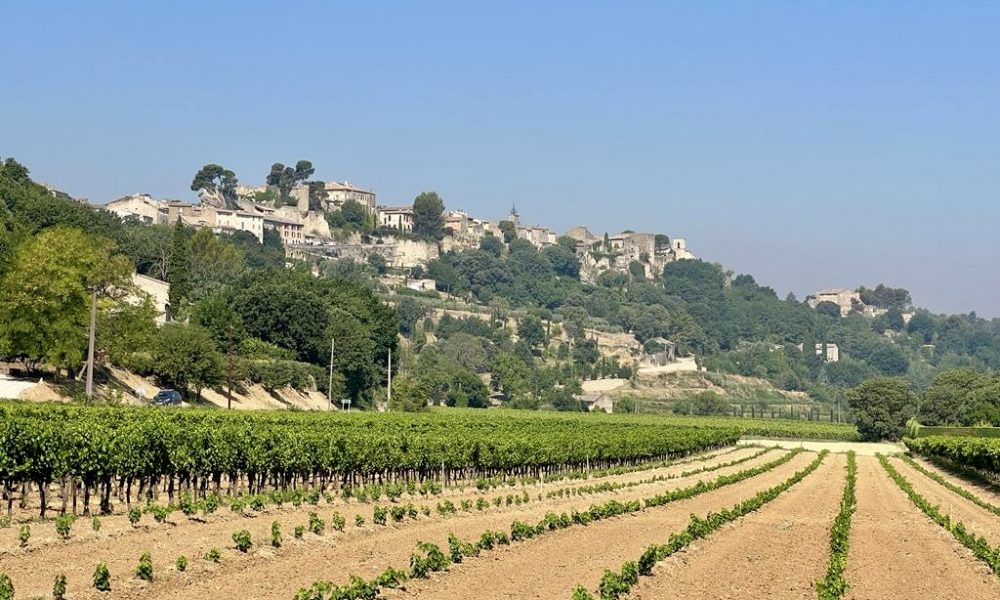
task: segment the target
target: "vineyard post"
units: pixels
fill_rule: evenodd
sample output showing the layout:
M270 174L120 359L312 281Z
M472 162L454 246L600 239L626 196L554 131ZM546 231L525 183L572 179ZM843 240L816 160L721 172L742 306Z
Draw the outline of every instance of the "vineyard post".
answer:
M388 350L388 373L387 396L387 402L386 411L390 410L389 406L391 403L391 396L392 374L392 368L391 347Z
M88 399L93 400L93 376L94 364L95 342L96 314L97 310L97 291L96 288L92 290L92 301L88 342L87 374L86 383L86 395Z

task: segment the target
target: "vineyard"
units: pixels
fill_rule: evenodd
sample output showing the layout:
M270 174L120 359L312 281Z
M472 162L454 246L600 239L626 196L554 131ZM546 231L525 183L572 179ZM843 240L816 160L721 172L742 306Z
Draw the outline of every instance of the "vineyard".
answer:
M713 419L467 412L373 415L243 413L26 405L0 404L0 470L7 508L0 520L0 598L253 598L297 600L508 598L598 599L789 598L999 598L1000 582L1000 489L990 484L990 446L960 445L959 438L908 440L913 456L854 454L848 441L830 445L834 453L735 443L740 436L851 439L843 430L797 430L794 422Z

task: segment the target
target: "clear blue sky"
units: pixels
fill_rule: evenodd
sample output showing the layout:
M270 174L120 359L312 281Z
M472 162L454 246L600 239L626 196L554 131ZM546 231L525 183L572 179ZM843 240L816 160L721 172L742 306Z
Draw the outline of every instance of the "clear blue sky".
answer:
M1000 254L1000 2L503 2L487 8L476 2L242 2L9 2L3 9L4 74L0 99L0 155L17 157L40 179L98 203L135 191L191 200L191 176L206 161L234 169L243 183L261 183L271 163L310 159L323 179L347 180L376 189L381 204L403 204L424 189L437 189L449 207L497 218L516 202L524 220L559 228L585 223L598 232L632 229L686 237L695 252L784 292L884 282L909 288L919 304L941 311L1000 315L1000 286L995 263Z

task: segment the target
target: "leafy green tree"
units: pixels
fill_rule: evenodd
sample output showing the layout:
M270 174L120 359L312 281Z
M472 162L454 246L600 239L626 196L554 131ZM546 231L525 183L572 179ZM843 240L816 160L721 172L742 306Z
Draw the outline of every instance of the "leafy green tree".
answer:
M489 253L499 258L503 255L504 244L500 239L490 233L489 235L484 236L480 242L479 249Z
M916 399L907 382L902 378L878 377L866 381L859 386L848 391L847 395L857 428L864 440L899 440L905 431L905 425L916 413Z
M0 354L34 367L44 363L73 370L82 364L86 348L92 292L104 297L127 289L132 268L127 258L117 253L113 242L68 227L53 227L24 242L18 249L11 267L0 283Z
M505 244L510 244L517 236L516 226L512 221L506 220L499 221L499 228L503 236L503 240Z
M568 249L562 244L558 244L553 246L549 246L543 249L542 253L548 261L556 275L567 277L573 279L578 279L580 271L580 260L573 249Z
M389 406L391 411L416 412L427 410L429 395L425 385L421 381L411 376L402 374L394 377L392 385L392 395Z
M398 299L396 303L396 311L399 317L400 331L403 335L408 336L412 335L416 329L416 325L427 313L426 307L416 300L409 297L403 296Z
M990 384L990 379L971 368L961 368L941 372L934 380L930 386L923 391L920 404L919 419L924 425L973 425L973 411L977 403L975 396L976 392Z
M523 341L533 350L545 345L547 338L541 319L536 316L529 315L518 321L518 337Z
M174 229L168 266L167 281L170 285L168 297L172 313L175 315L182 311L185 303L190 296L193 289L193 280L191 258L191 252L188 235L182 222L179 218Z
M164 383L184 393L193 387L199 401L202 389L221 382L224 372L223 356L218 352L210 334L207 330L199 326L168 323L159 329L152 346L152 370Z
M238 180L234 172L217 164L211 163L203 166L196 174L190 187L192 191L204 190L221 194L226 201L227 205L235 205L235 196Z
M206 227L196 231L187 244L190 264L191 284L189 295L192 300L213 293L233 284L243 272L245 264L239 249L226 238L219 237Z
M148 353L156 331L156 309L150 297L144 294L140 300L106 298L100 302L96 332L96 346L107 353L108 360L113 364L132 370L143 371L147 367L136 357L141 353Z
M931 343L936 332L937 326L934 318L928 311L918 311L910 320L907 326L907 330L911 335L915 336L925 344Z
M191 315L191 322L207 330L218 348L223 350L228 348L230 343L237 347L247 336L241 316L232 306L230 297L222 291L203 297L192 306Z
M444 235L444 203L436 192L423 192L415 198L413 205L413 234L429 239L438 240L442 239Z
M365 229L368 218L367 210L359 203L355 200L349 199L341 206L340 211L347 227L354 229L359 231Z

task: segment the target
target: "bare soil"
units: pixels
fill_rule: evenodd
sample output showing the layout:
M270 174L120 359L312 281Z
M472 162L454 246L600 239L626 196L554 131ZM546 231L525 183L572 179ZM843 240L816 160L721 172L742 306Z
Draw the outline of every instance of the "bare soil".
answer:
M696 599L815 599L814 582L824 576L829 556L829 530L836 515L846 479L845 473L846 457L832 454L818 470L762 508L659 564L654 570L652 577L642 578L628 598L637 600Z
M987 484L958 476L949 473L943 469L924 459L915 456L916 463L917 462L926 469L939 475L951 483L966 488L981 499L994 505L1000 506L1000 486Z
M903 598L952 600L995 600L1000 597L1000 580L981 562L912 504L873 457L858 457L857 509L852 526L846 578L850 586L846 597L850 600L893 600Z
M604 568L618 569L624 561L637 560L649 544L666 542L670 534L686 527L691 514L702 514L728 507L784 480L811 461L815 455L803 453L782 466L748 480L688 499L638 513L554 532L536 540L514 545L453 566L449 573L433 575L430 580L409 582L405 591L386 592L387 599L416 597L426 600L469 598L485 600L540 598L566 600L578 583L595 590Z
M212 590L234 580L231 597L244 597L247 590L266 586L274 598L288 598L298 589L323 576L328 565L336 565L339 570L327 577L345 580L352 572L372 577L389 566L407 567L409 555L419 540L434 540L443 545L450 529L475 537L488 528L507 530L515 518L537 522L548 510L582 509L611 498L633 499L692 484L699 478L711 478L773 460L777 451L747 462L701 475L642 485L619 491L538 502L536 494L595 482L574 481L527 488L532 500L530 504L462 513L444 519L436 514L388 527L372 525L372 505L356 503L267 509L247 518L223 508L204 523L194 522L175 512L168 524L154 524L150 515L143 515L143 527L133 529L122 516L103 519L100 533L91 532L89 518L76 521L71 541L58 540L52 523L32 525L32 539L27 549L17 548L17 528L0 530L2 571L11 576L20 595L49 594L55 574L66 574L71 597L100 596L89 587L94 567L99 560L106 561L111 572L115 598L137 597L172 597L181 589ZM657 475L676 474L702 466L725 463L758 451L749 447L724 455L719 450L704 460L613 477L614 481L637 481ZM328 522L325 536L306 535L303 540L293 540L293 527L306 524L311 510ZM157 582L144 584L131 576L141 553L149 551L153 556ZM505 496L522 490L503 488L480 494L470 490L445 496L458 506L462 498ZM249 529L255 549L245 556L233 549L232 532ZM280 521L285 542L282 548L274 551L269 545L271 522ZM331 516L336 509L348 519L345 533L332 533ZM224 559L220 566L201 559L210 548L220 548ZM183 553L190 561L187 573L174 572L173 561ZM411 502L433 508L443 497L417 498ZM259 569L274 562L271 581L255 576ZM356 548L353 560L341 559L345 547ZM355 514L364 516L366 524L362 529L354 525ZM300 575L292 582L283 574L286 570ZM328 557L317 564L316 556Z
M1000 545L1000 517L980 507L929 478L899 459L891 459L893 465L911 484L918 493L931 503L938 506L941 512L950 516L952 520L962 522L968 530L986 538L992 546Z

